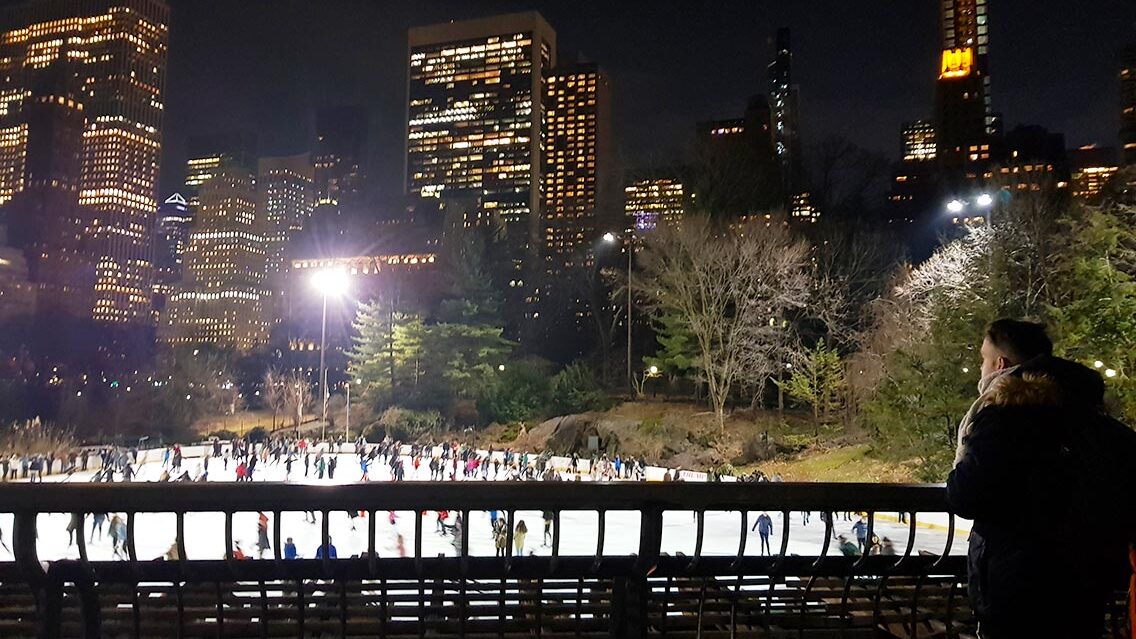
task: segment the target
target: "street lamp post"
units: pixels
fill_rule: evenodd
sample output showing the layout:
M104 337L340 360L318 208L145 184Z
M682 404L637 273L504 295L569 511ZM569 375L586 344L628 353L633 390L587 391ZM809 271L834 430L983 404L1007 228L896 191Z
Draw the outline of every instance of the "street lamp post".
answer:
M627 264L627 315L626 319L627 329L626 376L630 398L634 393L634 382L632 373L632 265L634 235L628 233L627 252L628 257ZM609 232L604 234L603 240L608 243L614 243L619 238L614 234Z
M321 439L326 437L328 397L326 358L326 334L328 299L332 295L342 295L347 289L347 276L344 270L338 269L325 269L316 272L312 277L312 286L322 294L321 340L319 373L320 377L321 427Z

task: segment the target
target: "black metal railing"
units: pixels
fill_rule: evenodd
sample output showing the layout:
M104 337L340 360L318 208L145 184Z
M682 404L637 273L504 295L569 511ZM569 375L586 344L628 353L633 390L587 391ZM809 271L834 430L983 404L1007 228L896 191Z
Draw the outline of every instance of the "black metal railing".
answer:
M973 634L965 596L965 558L959 555L952 516L932 544L920 543L919 514L946 511L942 486L839 484L476 482L436 483L408 482L323 486L272 484L159 484L7 485L0 487L0 512L11 513L13 562L0 563L0 636L111 637L418 637L751 636L848 636L959 637ZM552 536L547 556L480 556L470 552L470 524L455 531L453 556L427 556L423 549L423 512L443 509L462 513L465 523L476 511L501 510L509 523L519 511L552 511ZM907 513L906 540L893 555L842 556L832 545L833 517L823 518L824 537L817 552L792 554L789 544L803 533L789 514L800 512L865 512L869 540L878 525L876 513ZM42 561L37 548L37 520L45 513L126 513L125 560L90 560L84 526L75 531L79 558ZM282 556L282 513L318 511L323 558L287 560ZM271 558L245 561L234 558L233 514L252 511L270 512ZM140 559L136 544L139 517L149 513L173 513L175 553L166 561ZM208 531L225 539L223 558L189 559L186 552L186 514L223 512L225 529ZM329 558L330 512L366 511L366 549L353 557ZM376 516L391 510L413 512L413 549L403 558L377 549ZM729 555L704 553L707 512L739 512L738 548ZM749 534L750 512L781 512L778 549L770 557L756 554ZM683 512L694 527L693 552L664 550L664 513ZM595 534L594 554L562 554L564 535ZM596 526L561 532L561 514L570 511L596 512ZM604 552L606 540L638 533L636 552L621 554ZM634 510L639 530L611 529L608 513ZM506 550L514 546L514 528L507 527Z

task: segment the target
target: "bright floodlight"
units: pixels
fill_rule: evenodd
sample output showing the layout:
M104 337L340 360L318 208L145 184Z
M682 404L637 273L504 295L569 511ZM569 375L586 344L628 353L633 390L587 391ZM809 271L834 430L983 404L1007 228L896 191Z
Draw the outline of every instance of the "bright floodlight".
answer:
M1117 376L1117 371L1113 369L1106 369L1105 372L1105 376L1109 378L1113 378Z
M993 203L993 197L988 193L983 193L978 196L976 202L979 207L986 208L990 207Z
M345 271L341 269L323 269L315 272L312 276L311 280L313 288L323 294L331 296L338 296L343 294L347 291L348 285L348 277Z
M1096 360L1093 365L1095 369L1100 369L1104 367L1104 363L1100 360Z
M958 199L954 199L947 203L947 208L950 213L958 213L962 212L965 206L964 202Z
M659 371L658 367L654 365L651 365L649 369L649 373L652 375L657 375Z
M616 236L610 232L606 232L602 238L604 242L612 243L616 241Z

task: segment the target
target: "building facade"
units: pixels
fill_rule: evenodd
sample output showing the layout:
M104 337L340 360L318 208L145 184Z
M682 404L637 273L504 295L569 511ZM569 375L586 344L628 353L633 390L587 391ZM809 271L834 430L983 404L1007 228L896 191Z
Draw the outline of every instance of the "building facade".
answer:
M69 173L73 146L80 148L75 207L70 200L74 176L60 173L50 181L49 202L31 203L27 209L52 218L37 226L59 230L65 239L55 252L69 257L54 262L75 279L50 285L57 289L70 288L82 302L82 315L108 323L148 321L153 267L151 256L152 226L160 152L168 39L169 8L163 0L37 0L6 11L0 18L0 160L0 204L9 202L38 179L27 172L35 162L34 140L58 137L57 168ZM73 133L82 117L82 136L76 144ZM35 278L44 277L39 265L28 264ZM55 234L44 230L43 238Z
M182 287L172 296L160 335L164 341L176 345L203 344L247 350L267 342L270 322L267 318L267 292L265 288L266 254L262 225L257 218L255 177L252 169L232 161L223 161L212 177L201 185L199 207L185 256L185 276Z
M990 138L997 133L997 120L991 109L988 55L989 35L987 16L987 0L940 0L941 47L940 68L936 89L936 112L937 154L944 167L956 172L966 172L971 178L978 174L990 159Z
M672 224L682 220L687 211L687 197L684 185L680 180L668 177L656 177L637 180L625 187L625 215L637 232L649 231L661 225Z
M154 254L155 276L153 288L155 313L159 315L163 312L170 296L178 284L182 281L185 252L188 246L193 217L189 210L188 203L180 193L175 193L166 199L156 212L155 225Z
M524 312L534 288L524 280L536 271L541 240L541 174L543 126L547 116L545 85L556 62L556 36L550 25L535 11L409 29L408 45L408 89L405 187L408 194L419 197L476 199L478 224L498 225L505 234L514 273L507 306L514 321Z
M1069 152L1069 158L1071 169L1070 192L1075 199L1090 202L1096 199L1106 186L1119 170L1119 165L1117 159L1117 149L1113 147L1102 147L1094 145L1086 145Z
M543 204L543 257L546 280L542 287L572 268L590 264L592 244L597 240L602 215L612 219L611 210L600 210L610 203L609 191L611 140L610 87L607 77L594 64L556 70L548 79L546 86L547 119L544 145Z
M798 88L792 83L792 64L791 31L786 28L779 28L776 34L774 58L768 66L769 78L769 104L772 140L774 152L779 162L786 192L791 194L798 185L800 156L799 141Z
M289 250L312 214L314 203L313 167L310 155L306 153L292 156L263 158L259 161L257 193L258 216L263 225L266 256L266 288L273 297L273 322L279 321L284 311L283 299L286 291L286 276L289 269Z

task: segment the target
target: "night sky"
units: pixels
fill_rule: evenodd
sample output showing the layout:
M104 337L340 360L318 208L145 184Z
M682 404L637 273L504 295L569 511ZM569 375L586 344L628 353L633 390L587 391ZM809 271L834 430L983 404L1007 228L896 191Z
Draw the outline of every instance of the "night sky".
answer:
M614 91L617 145L625 167L669 161L687 145L697 120L740 115L750 94L768 92L765 72L775 28L788 25L794 32L794 80L801 90L801 124L806 145L833 133L897 157L900 125L907 120L931 116L938 51L937 0L887 0L868 2L804 0L685 0L432 1L326 0L170 0L172 15L162 188L163 196L180 185L187 137L219 130L255 130L264 156L307 150L314 108L329 103L363 103L371 110L371 163L376 185L386 193L401 191L407 27L529 9L539 10L557 31L561 56L598 62L611 76ZM1131 0L990 0L992 100L1009 127L1034 122L1065 133L1069 147L1092 142L1115 146L1118 126L1117 52L1126 43L1136 41L1136 3Z

